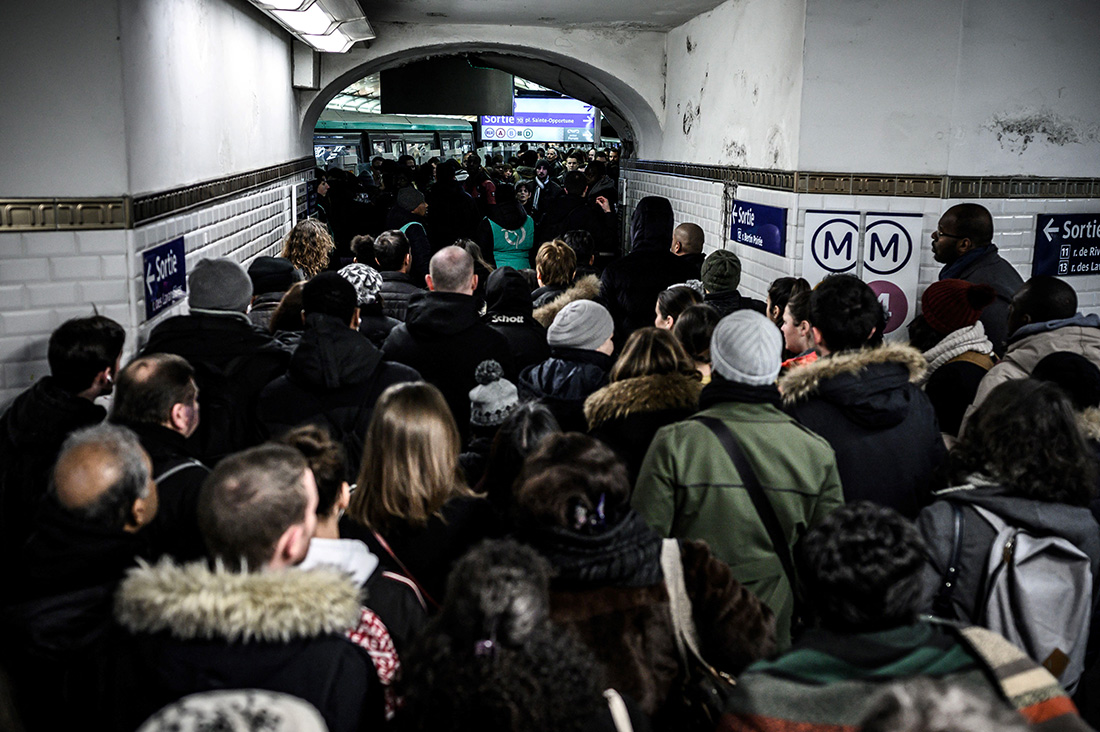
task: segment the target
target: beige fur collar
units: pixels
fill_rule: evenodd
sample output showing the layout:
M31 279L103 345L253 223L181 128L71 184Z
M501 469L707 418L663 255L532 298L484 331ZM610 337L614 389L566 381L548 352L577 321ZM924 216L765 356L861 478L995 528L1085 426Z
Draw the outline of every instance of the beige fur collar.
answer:
M590 429L594 429L609 420L626 417L633 414L679 408L697 408L700 393L703 387L701 381L679 373L672 374L650 375L631 378L609 384L590 395L585 402L584 411Z
M812 363L794 368L779 380L778 385L785 404L797 403L813 394L822 382L842 374L858 374L870 365L886 363L899 363L909 368L909 382L918 383L927 369L927 361L921 353L908 345L886 344L879 347L846 352L819 359Z
M1078 419L1078 424L1084 437L1089 440L1100 441L1100 409L1093 407L1089 407L1079 414Z
M221 567L211 570L204 560L180 566L165 558L153 566L143 563L131 570L121 585L116 598L115 615L119 623L130 632L152 634L167 631L177 640L222 639L231 642L281 642L332 634L342 634L357 622L360 611L359 588L345 575L336 570L320 569L305 570L291 569L244 573L231 572Z
M533 318L547 329L553 321L558 312L571 302L582 300L595 300L600 292L600 279L594 275L587 275L576 282L568 289L550 302L534 310Z

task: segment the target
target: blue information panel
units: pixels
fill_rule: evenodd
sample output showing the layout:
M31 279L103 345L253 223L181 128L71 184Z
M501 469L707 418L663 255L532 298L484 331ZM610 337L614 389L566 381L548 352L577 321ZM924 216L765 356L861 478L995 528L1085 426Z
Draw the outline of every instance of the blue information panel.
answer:
M1032 275L1066 276L1100 274L1100 214L1068 214L1064 215L1038 214L1037 219L1036 236Z
M785 256L787 209L742 201L734 200L731 221L730 238L734 241L781 256Z
M150 319L163 310L186 296L186 274L184 240L180 237L143 252L143 280L145 288L145 302L146 320Z

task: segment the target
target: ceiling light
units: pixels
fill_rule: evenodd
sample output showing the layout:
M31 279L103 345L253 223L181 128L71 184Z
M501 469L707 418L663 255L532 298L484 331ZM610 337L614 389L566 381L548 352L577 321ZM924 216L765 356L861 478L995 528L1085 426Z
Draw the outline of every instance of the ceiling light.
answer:
M294 36L319 51L335 53L347 52L355 42L372 39L376 37L357 0L249 0L257 7L280 24Z
M348 50L355 41L338 30L336 30L326 35L314 35L304 34L300 36L302 40L319 51L334 53L342 53Z
M286 26L299 33L311 35L322 35L327 33L336 21L318 3L314 3L303 11L291 11L275 10L271 13Z

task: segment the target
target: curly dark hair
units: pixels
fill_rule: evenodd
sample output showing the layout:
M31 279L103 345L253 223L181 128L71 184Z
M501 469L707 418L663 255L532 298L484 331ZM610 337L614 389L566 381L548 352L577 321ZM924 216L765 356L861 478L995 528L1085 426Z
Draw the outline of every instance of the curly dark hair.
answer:
M838 508L804 536L798 551L800 572L818 620L823 627L840 632L859 632L889 629L915 622L919 611L922 590L921 571L925 563L926 548L916 528L896 511L864 500Z
M810 296L811 322L820 332L824 340L824 345L833 353L850 350L857 350L865 346L873 347L881 344L886 320L884 309L871 288L856 276L844 274L836 274L827 277L815 287Z
M399 730L482 731L585 730L606 708L601 695L604 675L588 651L569 635L554 628L549 621L549 564L533 550L510 541L487 541L472 550L457 563L449 578L446 600L440 615L431 622L408 653L402 685L407 704L396 719Z
M948 457L948 474L953 483L963 483L971 474L978 473L1001 484L1015 496L1041 501L1086 507L1094 494L1097 469L1094 456L1080 431L1073 406L1062 390L1053 384L1032 379L1016 379L1001 384L993 389L967 422L964 433Z

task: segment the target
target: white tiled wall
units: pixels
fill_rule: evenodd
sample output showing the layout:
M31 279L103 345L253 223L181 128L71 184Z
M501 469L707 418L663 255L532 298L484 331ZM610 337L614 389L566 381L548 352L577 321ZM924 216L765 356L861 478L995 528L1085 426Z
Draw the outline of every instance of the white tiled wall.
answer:
M46 351L49 334L66 319L100 313L124 325L128 334L123 362L135 353L154 325L165 318L186 310L183 302L144 323L144 291L141 285L142 251L183 235L188 269L201 257L229 256L247 265L254 256L277 253L280 242L293 223L296 192L306 179L304 174L234 198L132 230L0 233L0 410L41 376L48 374Z
M664 196L671 201L677 222L694 221L705 229L707 252L720 248L734 248L743 262L742 289L746 294L763 299L769 284L779 276L801 276L806 210L823 209L878 212L921 213L923 217L919 292L937 279L941 265L933 260L930 239L943 210L963 201L913 197L851 196L799 194L742 186L725 189L722 183L664 174L626 170L624 176L624 217L627 223L636 202L646 195ZM1100 199L979 199L980 203L990 209L994 218L995 241L1003 257L1014 265L1026 281L1031 275L1037 216L1044 214L1100 213ZM735 197L740 200L785 208L788 212L786 256L781 257L730 241L728 220L730 201ZM1100 313L1100 276L1066 277L1078 294L1080 311Z

